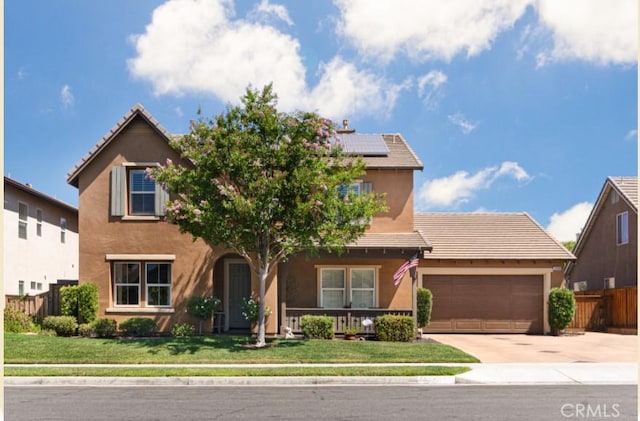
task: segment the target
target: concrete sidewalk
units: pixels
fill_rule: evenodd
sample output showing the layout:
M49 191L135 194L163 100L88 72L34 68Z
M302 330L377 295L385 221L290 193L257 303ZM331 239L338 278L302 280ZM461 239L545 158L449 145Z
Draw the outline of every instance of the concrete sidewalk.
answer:
M318 364L314 366L463 366L471 368L469 372L455 376L412 376L408 377L392 376L360 376L344 377L322 376L292 377L4 377L4 384L10 386L33 386L37 385L52 386L62 385L69 386L101 387L110 386L300 386L323 385L444 385L467 384L502 385L567 384L638 384L638 363L616 363L498 363L452 364ZM250 367L260 367L313 366L313 364L263 364ZM170 365L174 367L227 367L231 365L209 364L200 365ZM133 367L154 367L157 365L129 365ZM107 366L95 364L82 366L100 367ZM36 365L40 367L65 365ZM240 368L244 365L233 365ZM8 367L20 365L5 365Z

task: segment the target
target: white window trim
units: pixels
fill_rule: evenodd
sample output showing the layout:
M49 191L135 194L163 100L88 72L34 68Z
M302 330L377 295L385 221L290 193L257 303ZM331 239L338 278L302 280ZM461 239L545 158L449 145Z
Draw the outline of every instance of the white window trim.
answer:
M28 233L28 227L29 211L29 207L28 203L22 201L18 201L18 234L18 238L27 240L29 236ZM24 205L26 208L26 219L23 220L20 216L20 205ZM20 228L24 223L25 230L25 234L24 238L20 236Z
M357 288L356 291L369 291L373 290L373 300L372 307L367 307L362 309L370 308L374 308L378 307L378 293L377 295L378 287L378 270L374 267L359 268L351 267L349 270L349 302L352 303L353 301L353 293L354 289L352 283L352 275L354 270L365 270L373 272L374 281L373 288ZM360 308L358 307L352 307L355 308Z
M42 237L43 217L43 210L40 208L36 208L36 236L38 237Z
M113 262L112 269L113 272L111 277L111 281L113 285L113 306L117 308L142 308L141 291L143 286L142 283L143 283L141 269L142 271L142 265L140 261L117 261ZM138 284L126 283L117 284L115 278L115 266L119 264L133 264L138 264L138 270L139 272L138 277L139 281ZM124 286L138 286L138 304L117 304L117 285Z
M152 308L172 308L172 297L173 275L172 264L166 261L162 262L158 261L149 261L145 263L145 278L144 278L146 298L145 302L147 307ZM170 275L169 284L149 283L147 276L148 276L148 267L150 264L165 265L169 265ZM155 286L168 288L169 292L169 303L165 305L149 305L149 286Z
M616 243L618 246L628 244L629 242L629 224L628 211L616 214ZM621 239L618 235L619 233L623 235ZM622 221L622 227L620 227L621 219ZM622 228L622 231L619 229Z
M347 304L352 302L351 273L351 269L371 269L375 270L374 277L375 277L374 282L375 287L374 294L374 303L372 308L376 308L379 307L379 272L382 265L315 265L317 272L316 278L317 290L317 303L318 307L323 308L322 297L322 269L339 269L344 270L345 275L344 298L343 309Z
M139 173L145 174L144 177L146 177L146 168L132 168L127 170L127 207L128 207L126 215L134 218L145 217L149 217L156 218L155 211L156 192L154 187L154 191L134 191L133 186L133 175ZM134 213L132 208L133 204L133 199L134 195L153 196L154 208L152 212L146 212Z
M347 297L347 272L346 268L336 267L325 267L318 269L318 274L319 296L318 294L319 307L324 308L323 297L323 291L343 291L343 303L342 307L337 308L344 308ZM322 283L322 272L325 270L338 270L342 271L343 275L343 288L323 288Z

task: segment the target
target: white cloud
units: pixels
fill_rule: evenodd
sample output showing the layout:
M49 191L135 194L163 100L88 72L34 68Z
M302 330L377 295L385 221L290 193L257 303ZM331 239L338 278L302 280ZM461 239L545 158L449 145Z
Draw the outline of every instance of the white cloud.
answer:
M73 107L75 100L71 87L69 85L65 84L62 88L60 92L60 100L62 108L66 110Z
M453 124L459 127L463 134L468 134L472 132L472 131L476 129L479 123L478 122L474 122L470 120L461 113L456 113L448 116L448 120Z
M427 209L431 208L454 209L460 205L468 202L473 199L478 191L489 189L498 178L505 177L512 178L520 182L529 181L531 177L518 163L510 161L505 161L499 166L494 166L485 168L473 174L463 171L459 171L449 176L424 182L420 188L417 195L420 207Z
M418 78L417 82L418 86L418 95L423 101L427 108L431 109L435 107L441 95L441 86L447 82L447 75L442 72L437 70L433 70Z
M546 229L553 236L559 241L575 241L578 235L583 228L590 214L593 207L593 203L586 202L582 202L575 205L561 213L554 213L550 218L550 222Z
M156 8L144 33L131 37L137 56L128 60L129 71L134 76L150 83L156 95L183 95L193 93L211 94L224 102L236 103L249 84L258 89L271 82L279 98L279 108L285 111L297 109L317 109L327 117L338 119L346 117L345 113L378 115L390 113L404 84L396 85L373 73L357 69L355 65L337 57L321 65L318 85L310 88L306 82L306 71L301 58L299 41L271 26L235 18L231 0L171 0ZM286 21L289 17L283 6L272 5L265 1L258 5L258 9L274 14Z
M632 141L637 141L637 129L633 129L629 131L625 137L625 140Z
M453 1L431 0L333 0L342 12L337 26L338 31L364 55L383 61L389 61L398 53L405 54L415 60L438 59L449 61L457 54L465 53L469 58L491 48L492 43L499 33L512 27L518 18L522 16L530 0L459 0Z
M253 10L250 15L255 16L260 20L264 21L268 21L272 15L278 19L286 23L287 25L292 26L293 22L290 17L287 10L284 6L280 5L270 4L268 0L261 0L261 2L255 6Z
M613 2L598 0L539 0L535 3L539 16L540 24L550 31L553 39L553 47L538 54L537 60L539 66L552 61L571 60L577 59L602 64L633 64L637 62L638 40L638 13L636 0L617 0Z

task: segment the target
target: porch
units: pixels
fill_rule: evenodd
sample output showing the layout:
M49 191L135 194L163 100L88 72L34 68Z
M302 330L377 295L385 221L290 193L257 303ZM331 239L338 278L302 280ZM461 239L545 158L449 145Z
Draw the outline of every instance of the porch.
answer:
M293 333L298 334L302 333L301 327L301 320L303 315L329 316L333 318L333 325L335 334L343 334L346 327L357 327L361 329L359 333L368 335L374 333L374 324L377 317L384 315L393 315L412 316L412 309L376 309L372 308L364 309L349 308L339 309L317 308L297 308L287 307L285 319L283 325L291 328ZM368 327L363 326L362 323L365 319L371 320L372 324Z

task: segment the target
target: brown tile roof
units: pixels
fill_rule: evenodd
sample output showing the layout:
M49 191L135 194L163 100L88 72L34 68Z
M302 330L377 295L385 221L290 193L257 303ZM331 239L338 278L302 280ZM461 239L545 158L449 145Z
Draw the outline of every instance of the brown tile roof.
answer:
M618 191L627 201L631 205L637 210L638 204L638 181L637 177L608 177L608 179Z
M532 259L576 259L573 255L526 213L416 213L414 217L414 226L423 233L433 246L433 253L425 253L425 259L481 259L485 260Z
M415 231L410 233L367 233L352 244L346 246L350 249L399 249L422 250L431 250L431 245L420 231Z
M419 158L400 134L382 134L383 138L389 149L389 156L368 156L363 157L368 169L387 168L396 168L422 170L424 165Z
M93 146L69 172L67 175L67 183L77 187L78 185L78 175L111 141L118 133L138 115L146 119L150 125L156 129L160 133L165 136L167 140L170 140L172 135L166 131L162 125L139 103L133 106L98 142L97 144Z

